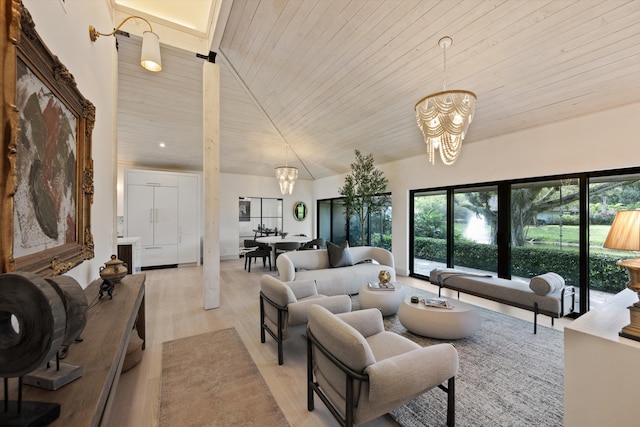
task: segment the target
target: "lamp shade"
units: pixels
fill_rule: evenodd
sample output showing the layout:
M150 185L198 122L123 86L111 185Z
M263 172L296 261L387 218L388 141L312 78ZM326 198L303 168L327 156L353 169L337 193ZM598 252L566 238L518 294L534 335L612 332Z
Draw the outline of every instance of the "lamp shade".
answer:
M633 251L640 251L640 210L628 210L626 211L618 211L615 217L606 239L603 245L604 248Z
M158 35L150 31L144 31L143 36L141 55L141 66L150 71L157 72L162 70L160 51L159 39Z

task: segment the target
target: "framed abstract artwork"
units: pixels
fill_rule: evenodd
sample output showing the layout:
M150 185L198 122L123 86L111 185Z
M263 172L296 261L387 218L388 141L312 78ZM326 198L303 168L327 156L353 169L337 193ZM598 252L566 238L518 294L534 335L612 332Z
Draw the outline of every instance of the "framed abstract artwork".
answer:
M29 271L45 277L62 274L87 259L93 258L94 250L90 216L94 190L91 151L91 137L95 119L95 107L79 91L72 75L56 56L51 53L39 36L29 13L19 1L13 0L11 14L3 16L5 30L1 44L3 54L2 67L4 72L2 117L4 162L1 169L2 189L0 249L2 253L1 272L14 271Z

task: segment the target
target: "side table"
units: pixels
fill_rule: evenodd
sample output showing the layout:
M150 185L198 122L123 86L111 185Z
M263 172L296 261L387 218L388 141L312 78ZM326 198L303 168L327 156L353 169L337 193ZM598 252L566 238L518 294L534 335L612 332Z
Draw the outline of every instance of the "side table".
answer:
M400 283L393 283L395 290L373 290L369 288L368 284L364 285L359 292L359 299L360 307L364 309L369 308L376 308L381 311L383 316L388 316L396 313L400 304L405 299L405 289Z

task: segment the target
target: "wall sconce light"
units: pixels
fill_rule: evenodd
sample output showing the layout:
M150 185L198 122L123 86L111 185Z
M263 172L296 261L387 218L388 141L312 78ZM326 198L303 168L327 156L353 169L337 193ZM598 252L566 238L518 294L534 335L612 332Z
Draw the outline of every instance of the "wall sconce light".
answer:
M89 27L90 40L94 43L99 36L110 36L115 34L127 20L134 18L142 20L149 25L149 31L145 31L143 34L141 57L141 66L146 69L153 72L158 72L162 70L160 51L159 40L158 35L153 32L150 22L143 18L138 16L129 16L120 23L111 33L105 34L98 32L91 24Z

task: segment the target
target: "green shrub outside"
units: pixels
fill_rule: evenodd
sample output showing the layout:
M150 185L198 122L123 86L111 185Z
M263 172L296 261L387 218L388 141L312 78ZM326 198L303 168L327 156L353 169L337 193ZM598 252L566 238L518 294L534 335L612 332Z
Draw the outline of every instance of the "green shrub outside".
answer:
M388 250L391 251L391 244L392 240L391 235L382 235L379 233L374 233L371 237L371 246L380 247Z
M526 277L528 278L551 271L563 276L567 285L579 287L579 254L577 250L527 247L512 247L512 276ZM615 264L618 258L602 254L592 254L589 259L590 267L589 285L591 289L611 293L616 293L624 289L628 280L626 269ZM454 251L454 257L456 264L471 268L493 272L497 271L496 260L497 245L476 244L471 242L458 242ZM414 241L414 258L446 263L446 240L440 239L417 237Z

